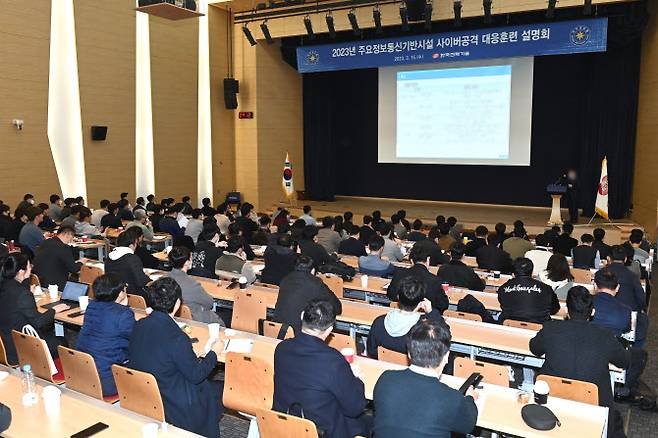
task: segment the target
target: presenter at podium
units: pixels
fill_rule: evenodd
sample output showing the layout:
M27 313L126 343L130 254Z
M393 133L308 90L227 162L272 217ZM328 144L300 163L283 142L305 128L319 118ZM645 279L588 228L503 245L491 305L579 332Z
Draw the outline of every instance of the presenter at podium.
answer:
M578 205L577 190L577 174L576 169L570 168L563 174L558 183L566 187L566 201L570 217L569 221L573 224L578 223L579 217Z

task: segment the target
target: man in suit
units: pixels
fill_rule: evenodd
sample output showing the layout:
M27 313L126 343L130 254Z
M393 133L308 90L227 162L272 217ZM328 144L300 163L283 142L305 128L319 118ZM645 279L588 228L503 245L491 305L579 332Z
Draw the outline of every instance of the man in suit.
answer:
M475 228L475 238L467 243L464 250L466 256L475 257L478 249L487 245L487 239L489 231L485 225L481 225Z
M361 241L359 239L360 228L354 225L348 224L347 223L346 228L350 237L340 242L338 250L339 254L355 256L359 257L367 255L364 243Z
M581 269L599 269L600 265L600 255L597 249L593 247L594 237L590 234L586 233L581 236L581 244L572 249L573 267Z
M512 270L512 261L508 253L507 253L500 248L493 242L488 242L488 244L480 248L476 251L476 260L479 268L488 270L497 271L504 273L510 273Z
M448 361L451 338L450 329L444 321L423 320L414 325L409 333L407 344L411 366L406 369L384 372L375 384L374 395L375 414L374 431L376 438L423 437L450 438L452 433L465 434L470 433L476 425L478 409L475 403L478 394L472 386L463 394L441 382L440 378Z
M533 266L532 261L526 258L519 258L514 263L514 277L501 286L498 290L498 298L501 308L500 322L509 319L531 322L540 324L550 319L551 315L556 314L560 309L560 304L557 296L551 287L539 281L532 278Z
M427 238L414 242L413 248L417 247L430 255L430 266L435 266L447 263L451 260L442 250L438 244L439 232L437 228L432 228L429 232Z
M375 230L371 226L372 221L372 217L368 215L363 216L363 224L360 229L359 240L365 245L367 245L373 235L375 235Z
M301 254L310 257L313 261L313 266L316 270L321 264L328 263L335 261L334 257L330 256L327 252L324 247L317 243L317 237L318 231L316 226L312 225L308 225L304 227L302 234L302 238L299 242L299 246L301 249Z
M173 278L164 277L154 282L149 289L149 302L153 312L148 316L136 322L129 344L129 363L131 368L152 374L156 379L163 402L166 422L183 429L208 437L219 437L219 422L223 412L222 399L222 383L207 379L214 371L217 364L217 355L212 349L215 342L222 342L211 338L204 347L205 355L199 359L193 349L190 337L180 329L173 318L181 304L181 289Z
M283 278L294 270L298 255L294 250L290 234L281 234L274 245L268 245L264 253L264 258L265 266L261 273L261 281L265 283L279 285Z
M332 254L337 253L342 239L339 233L333 230L334 220L332 216L327 216L322 219L322 228L318 230L317 238L320 245L325 249L328 254Z
M461 260L464 254L464 245L460 243L456 243L452 246L451 253L451 261L447 264L442 265L438 271L437 276L452 286L461 287L476 291L483 291L486 285L484 281L477 275L473 269L462 262Z
M277 345L274 356L274 386L273 409L280 412L289 412L294 415L300 415L302 409L306 419L313 421L325 438L353 437L358 435L367 436L367 427L362 416L367 403L364 393L364 383L353 372L345 358L335 349L326 344L326 339L332 331L336 318L335 308L326 300L313 300L303 309L301 331L293 338L285 340Z
M412 230L407 236L407 240L417 242L426 239L426 235L421 231L423 224L420 219L415 219L412 225Z
M425 296L430 301L432 308L436 309L441 313L449 307L449 301L442 287L442 280L430 272L428 268L429 266L430 254L425 248L414 245L411 251L410 256L413 266L409 268L399 268L395 271L391 282L387 290L387 296L392 301L397 301L401 283L404 278L411 277L421 281L425 286Z
M539 374L544 374L594 383L598 388L600 406L610 407L609 420L609 431L614 431L615 419L619 414L613 415L614 407L612 390L610 384L609 363L626 370L630 363L630 355L610 331L599 327L589 322L593 314L594 298L585 287L577 286L568 291L567 304L569 319L546 321L543 327L530 342L529 346L532 353L539 357L544 356L545 360Z
M331 303L334 308L334 313L338 315L342 312L342 306L340 301L336 296L322 280L315 275L315 270L313 266L313 261L307 256L302 255L297 259L294 271L284 277L280 284L273 317L274 321L284 323L292 327L297 333L301 327L301 313L305 306L311 301L315 299L320 299Z
M556 243L554 248L554 252L560 253L569 258L572 254L572 250L578 245L578 241L574 238L571 235L574 229L573 224L567 221L562 227L562 234L557 238Z
M369 250L369 254L366 256L359 257L358 264L359 270L362 274L380 277L386 277L395 271L395 266L388 261L381 258L385 243L383 238L378 235L374 235L371 239L368 246Z
M44 287L52 284L56 284L60 290L63 290L69 275L80 271L81 263L76 263L74 257L72 248L69 246L72 242L75 235L72 227L62 226L58 231L57 235L43 242L37 250L34 261L34 270Z
M594 243L593 241L592 246L598 250L600 255L601 259L607 259L610 254L611 247L604 242L605 234L605 230L601 228L597 228L593 230Z

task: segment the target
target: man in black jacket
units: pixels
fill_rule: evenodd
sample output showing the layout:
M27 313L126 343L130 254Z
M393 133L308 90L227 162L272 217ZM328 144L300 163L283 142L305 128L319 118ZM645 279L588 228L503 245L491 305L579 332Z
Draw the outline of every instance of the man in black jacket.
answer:
M340 301L320 278L316 277L313 262L308 256L301 255L297 260L295 266L295 270L284 277L280 284L273 317L274 321L285 323L292 327L296 333L300 330L301 324L301 313L304 308L311 300L318 299L325 300L332 304L336 315L342 313L342 306Z
M70 244L73 240L75 235L72 227L62 226L58 231L57 235L43 242L37 250L34 261L34 271L40 279L40 283L45 287L52 284L56 284L60 290L63 290L70 274L79 272L81 267L81 263L76 263L74 257L73 250Z
M290 235L284 234L278 238L276 245L271 245L266 248L264 255L265 266L261 273L261 282L271 284L279 285L281 281L285 276L294 271L298 255L292 248L292 243Z
M550 316L557 313L560 309L560 304L557 296L551 287L539 281L532 278L533 266L532 261L526 258L518 258L514 263L514 278L508 281L498 289L498 298L501 308L501 314L499 319L501 323L506 319L511 319L536 323L540 323L550 320Z
M610 407L609 419L615 419L613 397L610 383L609 364L626 369L630 363L630 355L610 331L589 323L594 308L593 297L585 287L577 286L570 290L567 297L567 304L569 319L563 321L555 320L545 322L543 327L530 342L529 346L532 353L538 357L545 356L545 361L539 373L594 383L598 388L600 406ZM615 430L614 422L609 420L609 431Z
M355 256L358 257L367 255L364 243L360 239L359 241L360 228L356 226L351 224L347 224L346 227L349 233L350 237L340 242L338 250L339 254Z
M471 257L475 257L478 249L487 245L487 238L489 232L486 226L482 225L475 228L475 238L466 244L464 251L465 255Z
M334 258L328 254L324 247L317 243L317 235L318 231L316 226L308 225L304 229L302 235L303 239L298 242L301 249L301 254L310 257L313 262L313 266L316 270L320 265L334 261Z
M592 246L599 251L601 259L607 259L610 255L611 247L604 242L605 236L605 230L601 228L597 228L593 230L594 241Z
M129 230L120 233L117 239L117 245L110 253L105 263L105 273L115 272L127 285L127 293L146 296L144 288L151 280L144 272L144 267L139 257L135 254L135 250L138 244L137 236Z
M572 254L572 249L578 246L578 242L575 238L571 237L574 227L572 223L566 222L562 227L563 233L556 239L556 243L554 248L554 252L562 254L566 257L570 257Z
M339 438L360 436L368 436L367 426L361 418L367 403L364 393L364 384L353 372L345 358L335 349L326 344L326 339L332 331L336 318L335 307L325 300L313 300L304 307L300 332L293 338L285 340L277 345L274 355L274 383L273 410L298 415L303 411L305 418L314 422L324 438Z
M366 214L363 218L363 226L360 227L359 239L365 246L375 234L375 230L371 227L372 217Z
M494 243L490 242L489 244L480 248L476 252L476 260L479 268L488 270L497 271L504 273L510 273L512 270L512 262L509 254L504 251Z
M593 247L594 237L590 234L586 233L581 236L581 244L572 249L573 267L581 269L598 269L600 264L600 255L597 249Z
M387 290L387 296L392 301L398 301L398 295L401 282L404 278L412 277L421 281L425 284L426 298L432 303L432 308L436 309L441 313L449 307L449 301L442 287L442 280L428 270L430 255L423 247L417 247L415 244L411 251L410 256L413 266L409 268L399 268L395 271L391 282Z
M484 281L477 275L473 269L462 262L461 260L464 254L464 245L458 242L453 245L451 251L451 261L447 264L442 265L438 271L437 276L452 286L465 288L476 291L483 291L486 285Z
M427 238L414 242L413 248L417 247L429 254L430 260L429 262L430 266L436 266L442 264L448 263L450 259L442 250L438 244L439 232L437 228L432 228L429 232Z

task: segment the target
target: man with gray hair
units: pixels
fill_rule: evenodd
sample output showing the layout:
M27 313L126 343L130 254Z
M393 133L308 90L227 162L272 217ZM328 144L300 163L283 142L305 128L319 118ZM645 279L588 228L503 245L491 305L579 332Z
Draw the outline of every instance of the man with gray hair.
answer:
M144 238L147 241L152 241L154 237L153 229L148 219L146 211L142 209L138 209L133 212L134 220L126 225L126 229L136 226L142 229Z

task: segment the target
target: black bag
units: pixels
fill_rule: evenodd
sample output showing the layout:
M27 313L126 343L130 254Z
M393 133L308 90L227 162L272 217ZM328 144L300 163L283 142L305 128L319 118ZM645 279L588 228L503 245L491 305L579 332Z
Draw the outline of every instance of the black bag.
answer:
M534 404L527 404L521 410L522 418L527 425L533 429L545 431L552 430L556 425L561 426L561 424L553 412L545 406Z
M337 261L326 262L318 267L318 272L325 274L332 274L336 275L340 277L345 281L351 281L356 274L356 269L348 265L343 262L336 260Z
M468 294L459 301L457 305L457 310L460 312L473 313L481 316L484 323L496 323L490 313L481 302L474 297L472 295Z

